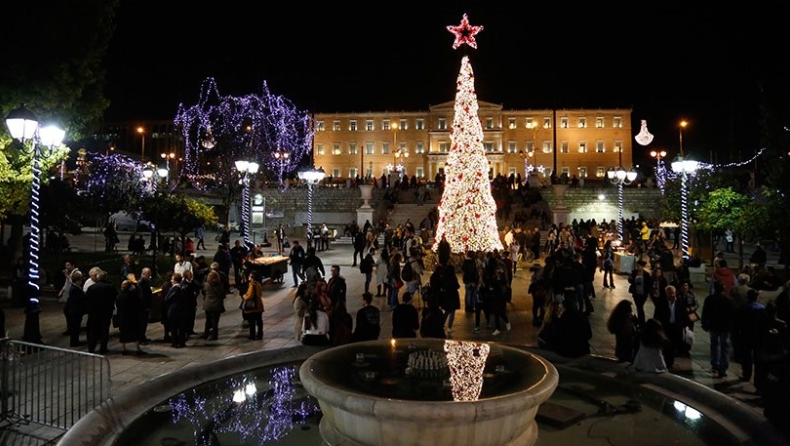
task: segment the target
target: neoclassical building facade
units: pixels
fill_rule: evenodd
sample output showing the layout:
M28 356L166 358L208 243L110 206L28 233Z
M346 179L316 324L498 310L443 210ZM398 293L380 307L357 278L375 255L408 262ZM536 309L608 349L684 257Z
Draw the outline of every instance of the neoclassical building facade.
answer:
M632 164L632 142L631 109L587 109L505 110L502 105L479 101L479 115L483 130L483 143L490 165L490 176L531 173L531 177L543 181L550 176L556 164L557 176L567 173L569 178L603 179L610 167L622 166L628 170ZM445 160L451 145L450 131L454 116L454 101L429 106L427 111L405 112L315 113L314 164L336 179L388 175L401 168L408 175L432 181L437 173L443 171Z

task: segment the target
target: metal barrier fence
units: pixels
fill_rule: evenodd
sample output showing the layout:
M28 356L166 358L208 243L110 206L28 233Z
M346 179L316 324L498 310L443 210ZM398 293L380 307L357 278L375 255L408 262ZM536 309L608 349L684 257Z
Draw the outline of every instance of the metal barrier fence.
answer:
M4 338L0 340L0 394L2 409L0 416L0 429L10 426L19 426L33 423L66 431L83 416L111 397L110 364L107 358L99 355Z

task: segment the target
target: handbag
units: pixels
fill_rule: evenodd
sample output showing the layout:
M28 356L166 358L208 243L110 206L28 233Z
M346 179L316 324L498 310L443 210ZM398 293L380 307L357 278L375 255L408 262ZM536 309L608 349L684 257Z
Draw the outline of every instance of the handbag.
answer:
M242 300L240 307L241 310L246 311L252 311L256 309L257 308L257 304L256 299L251 299L247 300Z
M690 329L688 327L684 327L683 334L683 339L686 344L691 348L694 344L695 339L694 332Z
M690 312L689 310L688 317L690 322L696 322L700 320L699 316L695 310L691 310Z
M399 279L397 279L394 284L394 287L397 289L403 288L404 284L403 280Z

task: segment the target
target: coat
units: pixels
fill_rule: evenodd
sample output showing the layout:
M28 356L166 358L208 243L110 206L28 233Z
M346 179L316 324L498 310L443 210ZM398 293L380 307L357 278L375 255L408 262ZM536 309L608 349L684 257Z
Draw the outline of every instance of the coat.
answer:
M224 304L225 292L224 286L221 281L215 284L211 284L207 279L203 284L202 288L203 300L203 310L207 312L223 313L225 310Z
M136 286L131 286L127 289L121 291L118 297L118 326L120 333L120 342L124 343L140 341L140 326L144 316L144 306L138 290Z
M248 284L247 290L243 298L244 301L252 300L256 300L256 305L255 309L249 310L243 310L243 314L246 316L260 313L264 312L264 304L262 298L262 286L258 281L253 281Z

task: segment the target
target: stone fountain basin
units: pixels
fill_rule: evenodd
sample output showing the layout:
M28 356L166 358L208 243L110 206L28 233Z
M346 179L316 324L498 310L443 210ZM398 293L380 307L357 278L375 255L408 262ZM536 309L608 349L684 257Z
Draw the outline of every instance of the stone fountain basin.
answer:
M386 355L391 346L389 341L370 341L340 346L322 351L305 360L300 369L300 378L305 389L318 400L323 414L320 426L322 438L329 445L354 445L375 446L379 445L428 446L472 445L476 446L531 445L537 441L538 429L535 418L539 405L549 399L558 385L559 377L555 367L540 356L504 345L492 343L488 362L510 366L513 373L529 375L527 379L517 379L505 389L489 392L484 389L477 401L427 401L423 399L410 399L408 394L398 398L367 391L355 385L348 375L357 373L353 366L355 355L364 350L370 357L372 349ZM429 348L439 351L445 341L436 339L399 340L411 348Z

